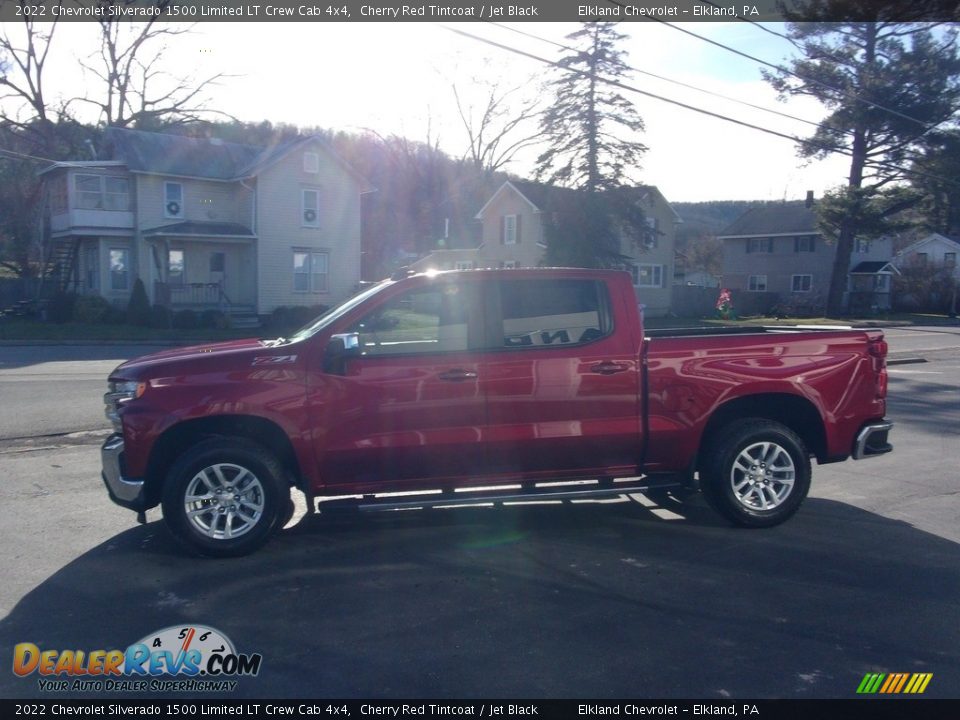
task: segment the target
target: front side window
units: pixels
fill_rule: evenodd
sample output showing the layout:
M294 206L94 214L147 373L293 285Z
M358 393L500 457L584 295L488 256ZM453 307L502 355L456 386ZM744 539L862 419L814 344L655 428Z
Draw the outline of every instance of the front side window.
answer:
M110 284L111 290L118 291L124 291L129 289L129 249L113 249L109 250L110 272Z
M361 350L365 356L371 356L466 351L470 345L468 338L468 315L472 304L468 298L469 293L466 285L451 283L438 283L432 286L414 289L392 298L369 313L351 327L350 331L358 333Z
M631 265L630 271L633 278L634 287L655 288L663 288L663 265L641 264Z
M796 275L792 275L791 284L792 292L810 292L812 287L812 275L806 274L800 274Z
M750 275L748 282L748 290L752 292L766 292L767 288L767 275Z
M178 218L183 216L183 187L181 183L175 182L164 182L164 213L166 218Z
M609 334L612 328L606 285L595 280L567 279L534 280L528 279L505 279L500 281L501 303L503 322L503 346L511 348L564 346L589 342Z
M294 281L293 288L295 292L308 292L321 293L327 291L329 264L328 252L319 252L294 251Z

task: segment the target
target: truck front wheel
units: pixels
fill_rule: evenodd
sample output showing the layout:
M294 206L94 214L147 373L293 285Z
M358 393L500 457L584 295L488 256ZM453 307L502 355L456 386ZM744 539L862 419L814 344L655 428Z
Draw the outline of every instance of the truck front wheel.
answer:
M810 486L811 470L809 455L801 438L789 428L775 421L755 418L748 418L731 423L708 441L700 469L701 486L706 499L715 510L735 524L746 527L769 527L782 523L795 513L806 496Z
M213 438L199 443L188 450L173 464L166 478L162 501L164 520L175 537L190 549L200 554L215 557L228 557L245 555L261 547L278 526L289 495L282 465L268 450L249 441L230 438Z

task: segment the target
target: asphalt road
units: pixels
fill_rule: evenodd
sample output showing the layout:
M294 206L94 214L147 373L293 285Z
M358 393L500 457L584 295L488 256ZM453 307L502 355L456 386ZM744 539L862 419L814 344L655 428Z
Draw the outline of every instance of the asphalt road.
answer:
M895 351L931 350L932 362L891 367L890 417L896 422L893 454L872 460L817 467L811 496L796 517L779 528L751 531L729 528L701 503L625 497L616 502L305 517L252 557L228 561L201 560L182 556L152 510L145 526L134 525L132 514L110 504L99 481L98 450L89 435L0 442L0 578L0 658L10 658L14 643L31 641L45 648L118 649L170 624L203 623L223 630L241 650L265 656L259 677L242 679L235 693L215 697L532 697L850 698L867 672L933 672L925 697L960 697L960 499L956 455L960 435L960 354L948 351L960 336L936 330L937 337L888 333ZM57 388L24 372L49 362L75 362L44 355L42 360L2 366L2 393L13 383L33 384L16 414L25 418ZM0 670L0 697L40 696L36 680ZM97 413L102 385L82 363L72 366L76 383L96 383Z

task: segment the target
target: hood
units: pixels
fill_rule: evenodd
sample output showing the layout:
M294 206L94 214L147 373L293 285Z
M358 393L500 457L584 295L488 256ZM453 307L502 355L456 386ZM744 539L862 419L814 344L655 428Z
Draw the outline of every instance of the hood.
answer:
M165 350L134 358L119 365L110 375L111 379L118 378L136 380L153 375L158 371L166 372L167 366L198 362L205 363L215 359L222 362L227 361L234 356L271 348L274 341L262 341L256 338L246 339L196 345Z

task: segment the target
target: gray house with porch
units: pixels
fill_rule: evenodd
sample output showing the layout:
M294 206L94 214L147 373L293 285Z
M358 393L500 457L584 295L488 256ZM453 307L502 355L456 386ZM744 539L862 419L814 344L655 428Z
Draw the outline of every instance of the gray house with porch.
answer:
M112 128L105 131L108 160L59 162L41 171L47 190L47 229L61 289L102 296L115 304L127 302L136 278L142 279L151 302L175 309L220 309L235 316L265 315L280 305L330 305L352 294L360 282L361 194L371 191L367 183L316 136L265 148L205 139Z
M826 240L817 228L815 211L812 200L762 205L746 211L717 237L723 242L722 287L766 297L757 306L784 304L819 312L825 306L837 245ZM844 304L851 312L862 313L890 307L892 276L898 272L889 262L893 256L892 238L887 237L871 240L857 239L850 260Z

